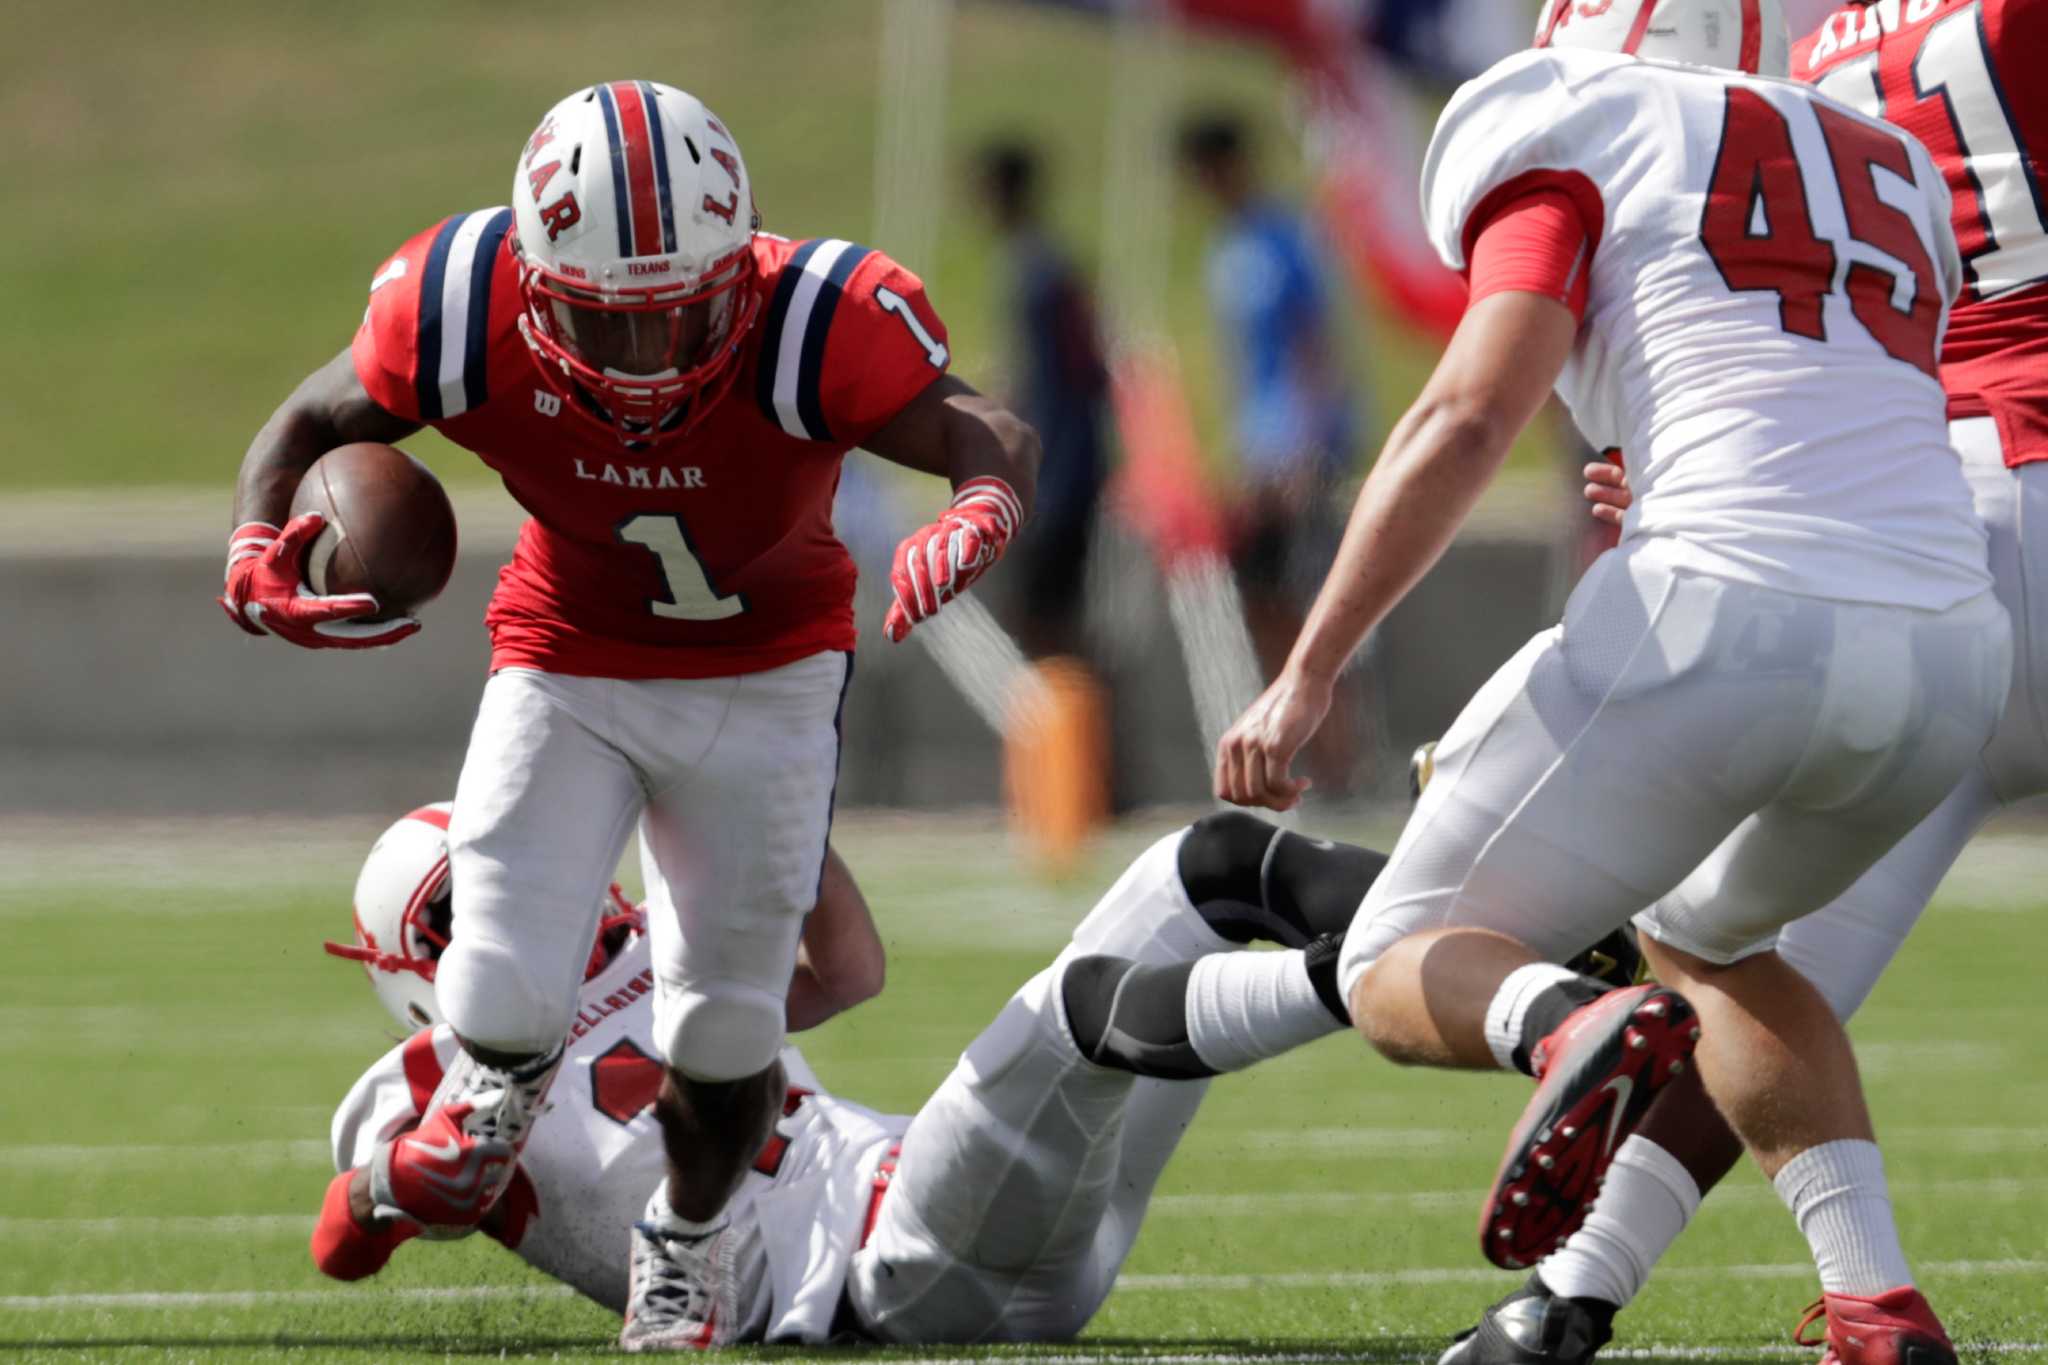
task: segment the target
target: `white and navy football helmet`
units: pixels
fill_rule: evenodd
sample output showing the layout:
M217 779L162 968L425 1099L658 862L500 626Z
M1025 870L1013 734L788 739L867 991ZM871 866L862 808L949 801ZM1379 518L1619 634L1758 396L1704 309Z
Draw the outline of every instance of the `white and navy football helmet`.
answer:
M1763 75L1782 76L1789 71L1789 40L1780 0L1544 0L1536 31L1534 46L1587 48Z
M519 326L544 375L576 411L603 422L635 444L682 433L709 412L736 377L739 348L760 310L752 242L759 220L747 170L733 135L700 101L679 89L647 81L622 80L589 87L554 105L531 136L519 158L513 182L514 245L524 306Z
M433 987L438 961L449 944L453 917L448 838L451 803L439 802L413 810L389 827L375 842L359 874L354 893L354 944L325 943L327 953L363 963L381 1004L408 1031L441 1023ZM601 907L598 933L585 973L586 980L604 968L631 933L643 927L643 917L614 883Z

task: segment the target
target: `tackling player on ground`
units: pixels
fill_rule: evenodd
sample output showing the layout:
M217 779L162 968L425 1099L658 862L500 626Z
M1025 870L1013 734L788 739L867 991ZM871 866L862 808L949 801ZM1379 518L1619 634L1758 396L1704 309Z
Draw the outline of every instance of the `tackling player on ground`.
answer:
M688 93L647 81L615 81L576 92L550 109L517 157L510 206L457 214L409 240L377 270L355 342L302 383L259 433L242 464L223 604L239 627L308 647L367 647L404 639L418 623L371 620L376 603L308 595L301 570L319 518L279 526L301 474L325 451L350 440L394 441L429 424L486 461L530 515L487 614L493 657L448 832L458 926L436 983L444 1016L462 1043L424 1122L453 1147L412 1146L401 1156L436 1166L447 1197L415 1213L424 1224L467 1230L504 1191L511 1167L484 1155L496 1143L517 1152L559 1066L603 891L636 820L640 827L654 983L654 1050L666 1068L656 1111L668 1144L670 1180L650 1196L635 1262L647 1300L628 1323L629 1346L690 1345L704 1325L663 1308L698 1298L728 1200L781 1110L785 992L825 858L839 750L838 718L854 645L853 569L829 516L841 460L855 445L952 483L949 509L898 547L885 633L898 640L993 564L1030 509L1037 442L1025 424L948 373L947 337L916 276L880 253L834 238L790 240L758 232L752 185L733 134Z
M1621 1141L1640 1125L1653 1093L1684 1075L1697 1007L1703 1082L1801 1223L1821 1272L1832 1357L1847 1363L1954 1359L1905 1262L1847 1037L1822 996L1774 951L1780 928L1839 895L1943 799L1993 730L2010 668L2010 630L1985 568L1985 537L1948 444L1935 358L1946 310L1963 282L1943 177L1920 146L1891 128L1794 85L1737 74L1784 69L1786 36L1774 0L1555 1L1544 6L1536 45L1463 88L1444 113L1423 174L1426 215L1441 255L1472 278L1472 302L1442 363L1365 484L1338 562L1284 674L1220 744L1216 789L1235 801L1289 807L1301 793L1287 767L1328 706L1330 680L1364 635L1434 561L1554 379L1595 448L1621 448L1638 495L1621 540L1579 584L1560 627L1534 640L1475 696L1436 752L1437 776L1360 912L1343 949L1346 998L1364 1036L1396 1061L1521 1070L1540 1078L1482 1215L1483 1246L1497 1265L1530 1266L1578 1226ZM1647 906L1643 946L1663 986L1608 993L1552 964ZM1637 60L1662 55L1722 69Z
M1206 1081L1343 1029L1334 969L1342 928L1385 860L1375 852L1303 838L1233 811L1207 818L1156 843L1107 892L1052 964L1018 991L915 1117L880 1114L826 1092L793 1046L780 1054L789 1082L770 1141L755 1158L706 1257L720 1273L690 1286L695 1346L860 1339L897 1343L1068 1339L1099 1308L1136 1238L1153 1186L1203 1098ZM661 1083L652 960L637 914L614 898L590 952L561 1077L519 1154L496 1142L477 1149L506 1167L508 1188L481 1226L522 1258L617 1312L645 1312L620 1254L664 1172L663 1140L652 1111ZM312 1244L324 1272L350 1281L375 1274L439 1203L432 1168L407 1160L412 1149L437 1141L431 1098L461 1049L437 1008L434 982L448 941L462 934L447 855L448 806L429 806L398 821L376 844L357 883L355 946L330 948L364 963L387 1009L414 1032L354 1085L332 1124L336 1170ZM804 940L823 993L836 1003L880 985L861 965L879 952L860 892L834 855ZM1279 942L1284 952L1234 952L1252 941Z
M1998 807L2048 791L2048 622L2042 619L2044 557L2048 555L2048 482L2048 127L2048 92L2034 76L2048 41L2048 0L1880 0L1869 4L1821 5L1795 28L1792 74L1865 113L1893 121L1923 141L1948 184L1966 279L1949 319L1940 359L1952 439L1989 535L1997 592L2015 620L2018 647L2005 717L1978 761L1944 802L1836 902L1784 930L1778 950L1846 1020L1863 1003L1966 843ZM1459 1365L1583 1365L1608 1338L1612 1316L1642 1289L1654 1265L1740 1155L1740 1145L1697 1085L1681 1085L1658 1101L1636 1136L1623 1145L1587 1224L1515 1294L1495 1305L1447 1361ZM1853 1219L1855 1202L1847 1195L1812 1201L1810 1219ZM1630 500L1623 486L1604 494L1618 523Z

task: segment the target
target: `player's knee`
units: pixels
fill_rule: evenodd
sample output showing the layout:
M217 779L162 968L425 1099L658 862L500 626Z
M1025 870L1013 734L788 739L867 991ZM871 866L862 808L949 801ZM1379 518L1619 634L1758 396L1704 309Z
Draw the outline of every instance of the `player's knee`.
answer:
M1129 959L1107 955L1088 955L1075 958L1067 966L1060 983L1062 1005L1077 1047L1083 1056L1093 1060L1104 1038L1108 1036L1117 987L1134 965Z
M1389 1060L1406 1065L1411 1059L1404 1032L1398 1026L1398 1012L1386 1006L1392 992L1386 988L1388 977L1401 969L1398 960L1390 965L1385 955L1367 964L1354 981L1346 1001L1354 1027L1367 1043Z
M1061 980L1062 1003L1080 1055L1097 1065L1163 1079L1194 1079L1218 1074L1194 1050L1187 1030L1185 1000L1192 961L1152 965L1106 955L1088 955L1071 960Z
M760 1074L775 1064L783 1044L786 1018L784 998L760 988L739 983L713 981L667 992L657 1015L657 1036L670 1067L689 1080L716 1083L737 1081Z
M1206 816L1191 826L1178 849L1177 870L1188 898L1214 931L1230 942L1249 943L1256 935L1256 925L1244 918L1243 909L1262 906L1262 867L1269 847L1278 828L1243 811L1225 811Z
M531 970L528 959L496 940L458 935L440 960L435 977L435 998L443 1017L462 1039L489 1052L523 1056L549 1051L559 1044L568 1031L574 1014L575 996L551 987Z

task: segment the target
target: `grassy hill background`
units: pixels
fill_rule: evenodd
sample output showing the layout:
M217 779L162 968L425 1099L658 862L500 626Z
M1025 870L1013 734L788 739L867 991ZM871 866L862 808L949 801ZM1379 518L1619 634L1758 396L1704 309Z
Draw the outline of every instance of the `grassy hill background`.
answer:
M881 6L874 0L814 0L551 7L472 3L215 3L185 7L93 0L19 7L0 55L0 169L11 231L0 261L0 487L14 491L100 485L226 486L251 434L296 380L348 341L373 269L400 240L452 212L505 201L513 159L531 125L554 99L590 81L628 75L659 79L699 93L736 132L752 166L766 226L793 234L870 238ZM1055 218L1090 262L1100 259L1105 126L1119 72L1107 26L1084 16L982 0L966 0L953 20L946 120L948 172L935 258L916 262L952 329L961 373L999 385L1001 330L993 242L967 199L961 166L987 136L1021 132L1041 140L1051 156ZM1303 173L1282 68L1261 50L1207 39L1181 39L1176 79L1187 102L1235 104L1256 121L1276 181L1297 185ZM1173 226L1170 315L1212 459L1226 404L1199 282L1203 213L1184 198ZM1419 384L1435 348L1352 303L1347 342L1382 423ZM482 467L423 439L419 451L453 482L482 481Z

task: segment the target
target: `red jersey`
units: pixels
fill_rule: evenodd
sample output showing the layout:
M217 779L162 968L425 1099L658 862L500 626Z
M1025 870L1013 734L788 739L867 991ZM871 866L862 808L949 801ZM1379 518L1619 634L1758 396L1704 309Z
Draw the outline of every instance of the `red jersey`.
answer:
M627 678L724 677L778 667L822 650L852 650L855 567L832 529L832 508L842 457L894 417L947 368L946 334L917 277L881 253L835 239L754 238L762 310L738 360L739 376L711 413L681 437L634 445L575 412L545 379L516 326L522 309L509 233L509 208L458 214L409 240L378 270L352 352L357 373L372 399L397 416L430 424L488 464L529 514L487 613L495 667L524 666L565 674Z
M1873 4L1843 6L1793 49L1792 73L1837 99L1903 127L1927 146L1952 192L1952 224L1967 270L1966 286L1951 313L1940 360L1951 418L1989 416L1995 420L2008 465L2048 459L2048 84L2040 81L2041 61L2048 52L2048 0L1881 0Z

